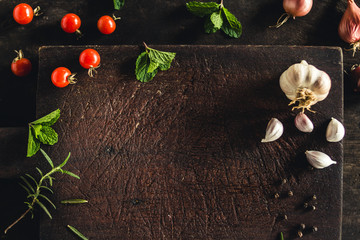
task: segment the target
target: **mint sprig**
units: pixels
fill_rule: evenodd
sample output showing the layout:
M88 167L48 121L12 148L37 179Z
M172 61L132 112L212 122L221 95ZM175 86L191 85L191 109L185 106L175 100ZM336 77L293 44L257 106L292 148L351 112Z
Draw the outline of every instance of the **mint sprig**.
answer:
M152 80L155 76L159 70L164 71L168 70L171 66L171 63L177 53L160 51L149 47L144 43L145 51L141 53L138 57L136 61L135 74L138 81L144 82L148 82Z
M120 10L124 5L125 4L125 0L113 0L114 5L114 9L116 10Z
M40 148L40 144L53 145L58 142L58 135L53 128L49 127L51 126L57 121L60 116L60 110L58 109L49 114L30 123L29 124L29 134L28 138L27 157L30 157L36 154Z
M239 38L242 33L242 25L237 19L229 10L225 8L223 4L223 0L222 0L220 4L213 2L197 2L195 1L186 3L187 10L193 14L197 16L205 18L204 28L206 33L214 33L220 29L226 34L231 37L235 38Z

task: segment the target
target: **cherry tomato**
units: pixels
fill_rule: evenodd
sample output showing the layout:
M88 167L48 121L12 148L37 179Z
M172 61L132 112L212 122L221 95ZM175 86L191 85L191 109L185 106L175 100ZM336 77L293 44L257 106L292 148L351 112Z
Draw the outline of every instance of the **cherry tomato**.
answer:
M32 65L29 59L23 57L23 53L22 50L18 50L20 51L15 51L18 55L13 61L11 65L11 69L14 74L15 75L21 77L26 76L30 73L32 69Z
M20 3L14 8L13 13L13 17L16 22L23 25L26 24L30 23L32 21L34 14L34 12L31 6L25 3Z
M97 23L97 26L100 32L104 34L110 34L114 32L116 28L116 24L113 18L107 15L105 15L100 18Z
M81 21L79 17L79 16L75 15L77 14L70 13L64 16L61 21L61 27L64 31L68 33L72 33L77 32L81 25Z
M87 49L81 52L83 53L80 54L79 61L81 66L86 69L95 68L96 68L99 66L100 62L100 56L98 52L96 50L92 49Z
M52 72L51 77L52 83L57 87L62 88L67 86L67 85L76 83L75 80L74 75L76 74L72 74L70 70L64 67L58 67Z

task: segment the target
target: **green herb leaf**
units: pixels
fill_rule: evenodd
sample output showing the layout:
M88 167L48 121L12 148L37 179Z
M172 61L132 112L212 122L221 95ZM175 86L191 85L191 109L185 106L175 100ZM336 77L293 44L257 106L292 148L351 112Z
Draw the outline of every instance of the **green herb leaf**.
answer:
M228 11L224 6L222 9L222 12L223 24L221 28L224 32L225 33L231 37L235 38L239 38L241 36L242 32L242 28L241 24L233 14Z
M113 0L114 5L114 9L116 10L120 10L124 5L125 4L125 0Z
M19 184L20 186L25 189L28 194L31 194L31 192L27 187L20 183Z
M44 205L37 199L36 198L36 203L40 206L49 217L51 220L52 218L52 217L49 211L45 206L46 205Z
M150 60L150 62L147 72L150 73L154 71L158 68L160 64L156 62Z
M31 124L33 125L40 124L43 126L50 126L54 124L58 119L60 116L60 109L58 109L54 111L45 116L30 123Z
M38 184L36 180L29 174L25 174L26 176L32 180L35 184L35 186L39 187L38 186Z
M220 12L215 12L210 15L210 19L213 24L215 28L220 29L223 24L223 21L221 12L219 11Z
M280 236L280 240L284 240L283 233L281 231Z
M136 61L136 65L135 72L136 78L141 82L148 82L152 80L155 76L157 72L157 70L151 71L153 72L148 72L148 71L150 64L150 59L147 53L148 52L142 52L138 57Z
M71 199L67 200L62 200L61 203L64 204L77 204L88 203L88 201L84 199Z
M58 142L58 135L53 128L52 128L48 126L42 126L40 133L37 137L39 139L41 143L49 145L53 145Z
M42 178L43 176L43 174L41 170L37 167L36 168L36 169L39 173Z
M32 185L28 182L26 178L22 176L19 177L24 181L24 182L29 189L30 189L32 193L35 193L35 191Z
M194 2L190 2L186 3L187 10L193 14L200 17L203 17L212 13L218 10L219 10L220 6L221 5L214 2L200 2L192 1Z
M31 126L33 128L33 132L35 136L35 138L38 138L39 134L41 134L42 125L38 124L33 125L32 123Z
M166 71L167 70L171 67L171 63L166 63L168 64L159 64L159 68L158 69L162 71Z
M71 172L66 170L62 170L64 174L67 174L75 178L79 179L81 178L77 175Z
M175 57L176 53L170 52L161 51L150 48L148 48L148 54L151 61L160 64L171 64L172 61Z
M69 225L67 225L68 228L80 238L84 240L88 240L88 238L86 237L79 231L74 227Z
M220 29L216 28L210 18L210 14L209 16L205 17L204 28L206 33L214 33L218 30Z
M56 206L55 205L49 198L42 194L37 195L39 196L46 200L51 204L54 209L56 209Z
M69 159L71 155L71 152L69 152L68 155L64 161L64 162L59 165L58 168L61 168L65 166Z
M46 186L42 186L44 185L40 186L40 188L43 188L51 192L52 193L54 193L53 190Z
M40 149L41 152L52 168L54 168L54 165L51 159L48 155L44 150Z
M27 157L30 157L36 154L36 153L40 148L40 141L37 139L35 137L33 133L32 127L29 126L28 146L27 149Z

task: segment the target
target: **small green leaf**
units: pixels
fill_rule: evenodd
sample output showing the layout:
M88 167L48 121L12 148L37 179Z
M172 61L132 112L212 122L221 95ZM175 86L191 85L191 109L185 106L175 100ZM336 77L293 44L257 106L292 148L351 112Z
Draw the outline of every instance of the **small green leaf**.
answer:
M216 28L210 18L210 16L207 16L205 19L204 26L205 32L211 34L209 33L214 33L218 30L220 29Z
M34 124L29 125L32 127L34 132L33 132L35 136L35 138L39 138L38 137L41 131L42 127L42 125L38 124L32 125Z
M241 36L242 32L242 28L241 24L233 14L228 11L224 6L222 9L223 24L221 28L224 32L225 33L231 37L235 38L239 38Z
M187 10L193 14L200 17L205 17L203 16L209 15L214 12L220 9L220 5L214 2L200 2L192 1L194 2L190 2L186 3Z
M46 200L51 204L54 209L56 209L56 206L55 205L49 198L42 194L37 195L39 196Z
M49 145L53 145L58 142L58 135L53 128L52 128L48 126L43 126L40 131L39 135L37 137L40 141L41 143Z
M43 174L41 170L37 167L36 168L36 169L39 173L42 178L43 176Z
M38 182L29 174L24 174L34 182L36 186L38 186Z
M283 233L281 231L280 236L280 240L284 240Z
M64 204L77 204L88 203L88 201L84 199L71 199L67 200L62 200L61 203Z
M148 52L142 52L138 57L136 61L136 65L135 72L136 78L141 82L148 82L152 80L155 76L157 72L157 70L151 71L153 72L148 72L148 70L150 63L150 59L147 53Z
M167 64L172 62L172 61L175 57L176 53L170 52L161 51L150 48L148 48L148 54L151 61L160 64Z
M114 5L114 9L116 10L120 10L124 5L125 4L125 0L113 0Z
M53 182L53 178L50 176L47 177L47 179L49 180L49 184L52 188Z
M88 240L88 238L86 237L79 231L74 227L69 225L66 226L75 234L80 238L83 240Z
M77 175L69 171L63 170L63 173L66 174L67 174L75 178L79 179L81 178Z
M52 193L54 193L53 190L46 186L42 186L44 185L40 186L40 188L43 188L51 192Z
M40 150L41 152L52 168L54 168L54 165L52 161L45 151L41 149Z
M210 15L210 19L213 24L215 28L220 29L223 24L223 21L221 12L219 11L220 12L215 12Z
M59 165L59 166L57 167L61 169L64 165L65 166L69 159L71 155L71 152L69 152L68 155L64 161L64 162Z
M20 186L25 189L28 194L31 194L31 192L27 187L20 183L19 184Z
M24 182L29 189L30 189L32 193L35 193L35 191L32 185L28 182L26 178L22 176L19 177L24 181Z
M54 124L58 119L60 116L60 109L58 109L54 111L43 117L32 122L30 123L34 125L36 124L40 124L44 126L50 126Z
M48 209L37 199L36 198L36 203L42 208L49 217L51 220L52 218L52 217Z
M159 64L159 68L158 69L162 71L166 71L167 70L171 67L171 63L166 63L168 64Z
M27 157L30 157L36 154L36 153L40 148L40 142L39 140L35 138L32 128L29 125L28 147L27 148Z

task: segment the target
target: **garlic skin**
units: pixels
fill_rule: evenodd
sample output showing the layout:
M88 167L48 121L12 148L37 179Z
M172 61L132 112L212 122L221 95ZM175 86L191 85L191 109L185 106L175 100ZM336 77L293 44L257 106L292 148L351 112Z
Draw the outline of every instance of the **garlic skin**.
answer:
M286 70L281 74L279 82L280 83L280 87L287 97L288 99L292 100L289 105L296 104L294 103L298 102L298 106L293 107L292 111L293 109L302 109L302 113L306 109L313 112L310 108L319 101L324 100L328 95L331 88L331 79L327 73L318 69L314 66L308 64L304 59L299 63L292 65Z
M298 113L294 120L295 124L295 125L299 131L303 132L308 133L312 132L314 128L314 126L312 122L307 116L305 113L301 112L299 113Z
M353 0L348 0L348 3L347 8L343 15L339 25L338 28L338 32L341 39L348 43L353 44L359 41L360 39L360 9Z
M306 151L305 154L308 161L312 166L318 169L322 169L329 166L333 164L337 164L337 162L333 161L327 154L323 153L324 152L309 150L311 151Z
M281 136L283 133L283 124L276 118L272 118L269 122L267 126L266 131L265 138L260 141L264 143L267 142L271 142L276 140L281 137Z
M286 13L287 13L293 17L293 18L298 17L304 16L308 14L309 13L311 9L313 4L313 0L284 0L283 3L283 7Z
M326 134L326 138L328 142L338 142L342 140L345 134L345 129L342 123L337 120L338 119L332 118L327 127Z

